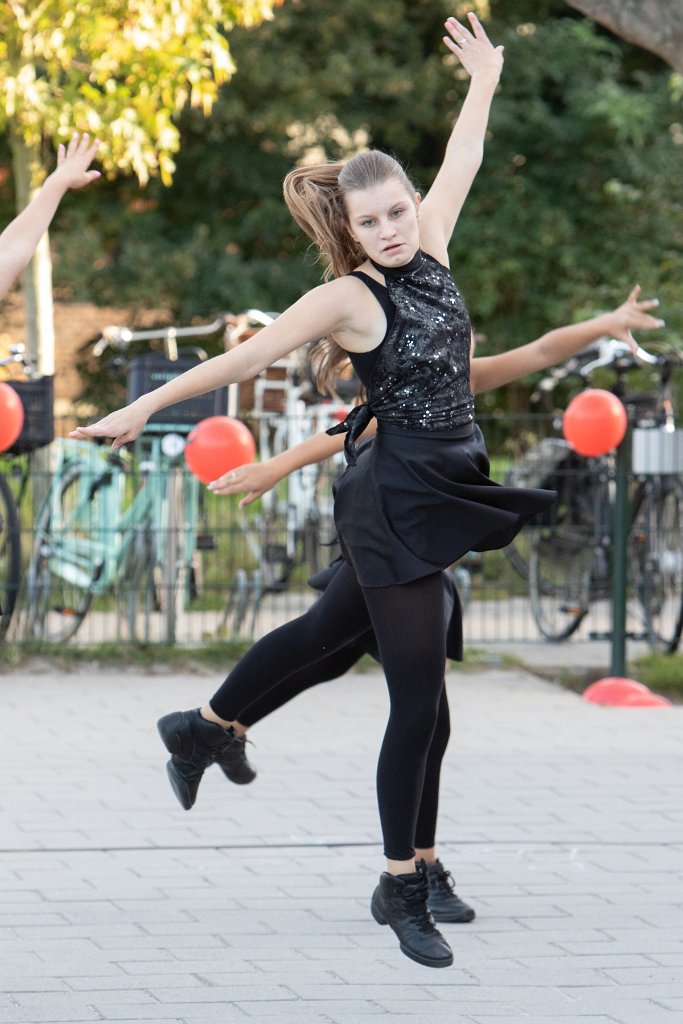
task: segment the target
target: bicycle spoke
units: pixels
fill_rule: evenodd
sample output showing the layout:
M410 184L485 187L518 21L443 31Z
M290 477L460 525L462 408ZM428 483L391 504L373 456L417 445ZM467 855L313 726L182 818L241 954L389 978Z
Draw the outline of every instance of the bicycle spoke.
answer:
M671 479L649 491L637 513L633 528L634 575L635 590L642 607L649 644L655 649L670 652L677 650L683 629L683 488L677 480Z
M20 580L20 532L17 512L11 490L5 478L0 475L0 641L7 635L16 604Z
M89 485L88 501L83 501L83 486L86 479L79 468L74 468L56 485L60 488L57 505L49 497L40 515L36 529L32 556L27 575L27 634L35 638L56 642L62 642L72 637L80 626L92 602L94 586L103 570L102 556L97 554L90 540L91 523L95 514L96 489Z
M589 605L592 556L590 532L577 526L566 526L558 525L552 528L540 527L533 532L530 544L529 575L531 605L535 620L542 635L549 639L558 641L568 638L578 627L587 613Z

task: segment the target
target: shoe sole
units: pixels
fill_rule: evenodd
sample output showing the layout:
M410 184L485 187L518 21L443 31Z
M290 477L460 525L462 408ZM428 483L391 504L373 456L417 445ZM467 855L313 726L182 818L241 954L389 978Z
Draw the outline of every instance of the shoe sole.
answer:
M196 795L192 795L183 779L176 773L172 757L166 764L168 777L174 792L183 809L190 810L195 803Z
M477 917L473 909L469 915L457 916L446 914L441 915L430 906L430 911L435 922L438 923L455 923L462 924L471 922Z
M238 785L246 785L251 783L257 778L257 774L255 771L252 776L248 778L237 778L230 775L223 766L219 764L221 770L227 779L232 783Z
M453 964L454 958L452 952L449 959L440 959L436 960L421 956L408 948L401 942L399 942L399 948L404 955L414 961L424 966L435 968L449 967ZM379 925L384 926L390 924L383 916L376 905L374 894L371 903L371 913L374 919Z

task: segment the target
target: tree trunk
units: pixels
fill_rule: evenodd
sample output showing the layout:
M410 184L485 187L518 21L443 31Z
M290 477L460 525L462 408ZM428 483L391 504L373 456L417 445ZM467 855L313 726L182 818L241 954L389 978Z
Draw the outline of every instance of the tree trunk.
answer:
M48 235L46 231L37 247L33 259L22 275L27 338L27 352L35 363L37 370L44 375L53 375L55 368L55 343L52 292L52 269ZM18 213L26 206L42 183L44 175L38 146L27 146L16 133L12 131L10 138L12 153L16 195L16 205Z
M52 290L52 266L47 231L40 240L32 260L22 275L26 329L26 347L29 358L40 374L53 376L55 371L55 344ZM10 130L10 143L12 152L17 212L21 211L28 203L39 187L45 175L40 159L38 147L30 147L14 132ZM31 455L31 494L34 522L37 518L48 493L50 474L50 448L43 447Z
M622 39L656 54L676 71L683 73L683 3L679 0L566 0L567 4L611 31Z

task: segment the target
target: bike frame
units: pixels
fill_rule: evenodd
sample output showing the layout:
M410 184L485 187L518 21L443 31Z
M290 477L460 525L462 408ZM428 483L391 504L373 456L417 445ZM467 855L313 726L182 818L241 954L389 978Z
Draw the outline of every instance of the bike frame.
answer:
M140 488L126 505L127 475L122 457L113 458L93 443L62 438L55 443L56 452L53 482L47 501L50 507L50 567L52 572L66 581L83 588L91 587L94 597L103 594L117 580L139 529L149 529L162 535L169 529L169 511L167 499L167 476L178 466L178 459L168 459L162 451L163 433L142 435L141 444L149 447L149 453L140 462L142 481ZM182 530L183 558L191 562L196 540L196 527L193 511L196 507L198 484L196 478L187 474ZM65 518L62 503L62 482L72 470L78 470L76 501Z

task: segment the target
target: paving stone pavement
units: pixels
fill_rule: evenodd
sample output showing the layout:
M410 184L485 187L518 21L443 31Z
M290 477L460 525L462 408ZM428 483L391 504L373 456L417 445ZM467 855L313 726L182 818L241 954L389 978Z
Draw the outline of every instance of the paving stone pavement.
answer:
M383 681L377 672L358 674L318 688L254 729L251 755L260 775L251 787L232 787L215 767L208 772L193 811L180 810L168 786L154 720L168 710L199 705L215 687L212 677L123 674L92 669L61 675L45 665L38 672L0 675L3 711L0 732L0 1024L51 1024L86 1021L152 1021L156 1024L399 1024L407 1018L437 1024L672 1024L683 1021L683 818L680 791L683 710L599 708L524 672L499 669L449 675L453 735L443 777L441 857L457 877L458 892L478 909L475 923L442 926L454 949L455 965L449 970L429 970L402 957L389 930L373 923L367 906L381 863L374 789L374 764L387 709Z

